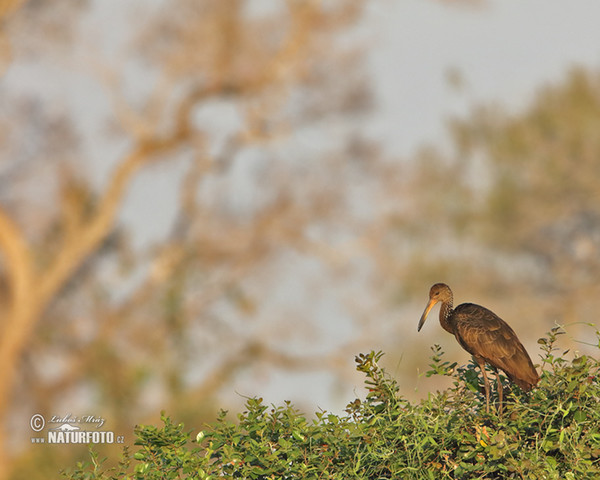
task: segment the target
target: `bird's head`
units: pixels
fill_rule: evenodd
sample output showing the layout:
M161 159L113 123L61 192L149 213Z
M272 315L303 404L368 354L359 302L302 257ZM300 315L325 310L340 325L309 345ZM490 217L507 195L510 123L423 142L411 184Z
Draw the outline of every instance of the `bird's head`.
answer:
M452 303L452 292L449 287L449 286L443 283L437 283L432 286L430 290L429 297L429 301L422 315L418 324L418 331L420 331L426 320L429 313L436 303L440 302L445 303Z

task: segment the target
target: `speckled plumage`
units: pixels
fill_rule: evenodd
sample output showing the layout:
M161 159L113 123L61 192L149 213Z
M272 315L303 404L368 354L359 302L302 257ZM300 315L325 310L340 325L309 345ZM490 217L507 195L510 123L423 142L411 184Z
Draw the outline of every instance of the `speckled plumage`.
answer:
M509 379L525 391L531 390L539 381L539 376L528 354L512 328L493 312L482 306L470 303L463 303L453 309L453 295L451 289L445 284L439 283L432 286L430 290L430 300L419 322L418 331L422 327L429 312L437 302L441 302L440 317L440 324L447 331L453 334L461 346L475 358L482 371L486 393L486 403L489 412L489 384L485 371L485 363L490 364L495 370L499 369L506 373ZM498 376L498 391L500 399L500 412L502 407L502 387Z

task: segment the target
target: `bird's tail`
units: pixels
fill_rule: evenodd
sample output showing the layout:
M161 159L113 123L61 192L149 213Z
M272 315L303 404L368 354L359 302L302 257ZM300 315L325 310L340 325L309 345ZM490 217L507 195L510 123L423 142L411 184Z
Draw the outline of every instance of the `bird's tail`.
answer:
M527 392L531 390L538 383L540 379L539 374L538 376L537 371L533 370L532 372L528 372L527 378L521 378L511 377L511 381L520 387L523 391Z

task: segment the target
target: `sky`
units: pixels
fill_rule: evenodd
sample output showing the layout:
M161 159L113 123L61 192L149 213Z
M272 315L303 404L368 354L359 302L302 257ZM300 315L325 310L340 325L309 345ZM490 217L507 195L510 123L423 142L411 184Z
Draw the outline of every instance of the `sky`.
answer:
M428 142L447 147L446 121L453 116L465 116L476 103L497 103L512 111L523 110L534 97L538 88L550 82L559 82L574 65L600 66L600 30L596 24L600 14L600 2L585 0L570 3L568 9L558 0L498 0L452 5L454 1L404 0L377 0L368 4L361 34L367 45L366 66L376 100L375 107L363 125L364 133L378 141L390 158L408 158L420 147ZM160 170L142 175L135 183L121 218L125 222L134 226L140 241L160 233L165 227L161 222L162 217L167 223L172 216L171 203L158 198L154 193L161 190L166 197L176 198L175 184L165 177ZM107 22L111 12L110 3L104 0L98 16L102 23ZM462 85L458 89L451 86L448 80L449 72L458 72ZM106 156L98 156L95 168L108 174Z
M363 126L367 135L377 140L390 158L407 158L424 143L444 144L448 142L444 123L449 117L466 115L475 104L496 103L514 112L523 111L542 85L559 82L571 67L579 65L597 69L600 64L600 3L596 0L580 0L569 2L554 0L503 0L464 2L421 0L376 0L369 3L360 34L367 40L367 69L376 100L374 109ZM352 392L336 390L337 383L325 373L269 374L261 379L264 383L257 387L251 378L242 378L230 388L244 395L262 394L270 402L278 403L286 399L304 398L304 405L338 411L351 399ZM156 169L136 180L120 219L143 238L151 238L162 230L173 214L165 197L176 197L176 184ZM66 94L77 109L86 108L90 115L108 110L106 96L98 93L85 76L68 75L57 67L49 76L39 77L20 67L8 69L3 79L13 91L31 89L46 90L49 99ZM108 38L108 53L112 44L118 44L126 20L120 15L119 0L97 0L83 28L89 32L89 38ZM109 174L111 163L118 159L119 145L103 150L93 146L93 167L100 177ZM461 79L461 88L452 87L447 79L451 73ZM85 128L92 130L106 127L85 123ZM334 311L335 305L327 304L322 308ZM350 359L349 369L354 369Z
M533 98L540 85L560 81L574 64L596 67L600 64L600 31L597 20L600 16L600 2L586 0L567 3L555 0L504 0L484 1L475 6L455 5L463 2L445 1L402 0L397 2L385 1L371 3L366 22L374 32L374 43L369 55L369 67L379 99L378 111L369 125L369 133L381 140L391 154L407 156L425 142L442 141L445 137L444 120L453 115L465 115L473 104L494 102L512 111L523 110ZM447 77L451 71L459 72L464 86L458 90L450 86Z
M380 141L385 152L391 157L406 158L425 143L448 144L445 122L452 116L465 116L474 105L493 103L513 112L523 111L533 99L541 86L562 81L571 67L583 65L592 68L600 67L600 31L597 20L600 16L600 2L589 1L565 2L550 0L503 0L483 2L476 6L451 6L453 1L441 2L417 0L379 1L370 3L365 20L365 37L371 46L367 56L367 66L376 98L376 107L365 126L368 135ZM360 394L362 377L356 375L357 383L353 391L336 390L337 383L325 373L294 375L275 373L263 379L265 383L255 391L276 403L291 398L304 398L304 404L336 411L342 409L349 400ZM459 72L462 88L453 88L448 81L448 72ZM240 378L236 391L248 392L253 389L249 379ZM329 389L317 389L314 385L328 385ZM421 312L415 312L415 325ZM306 399L306 392L311 392L311 398Z

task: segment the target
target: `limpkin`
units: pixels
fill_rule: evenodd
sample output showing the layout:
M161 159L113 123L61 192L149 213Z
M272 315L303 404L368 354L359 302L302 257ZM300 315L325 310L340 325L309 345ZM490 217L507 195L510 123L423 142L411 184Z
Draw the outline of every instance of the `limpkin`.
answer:
M420 319L417 330L420 331L430 311L436 303L441 302L439 318L441 326L448 332L454 335L461 346L472 355L479 366L483 376L486 399L486 410L489 414L489 405L490 387L485 368L486 363L491 365L497 376L499 403L499 414L502 413L503 390L498 370L502 370L512 382L525 391L531 390L539 381L539 377L526 350L511 327L493 312L482 306L470 303L463 303L453 309L453 294L449 286L443 283L437 283L430 288L429 301Z

